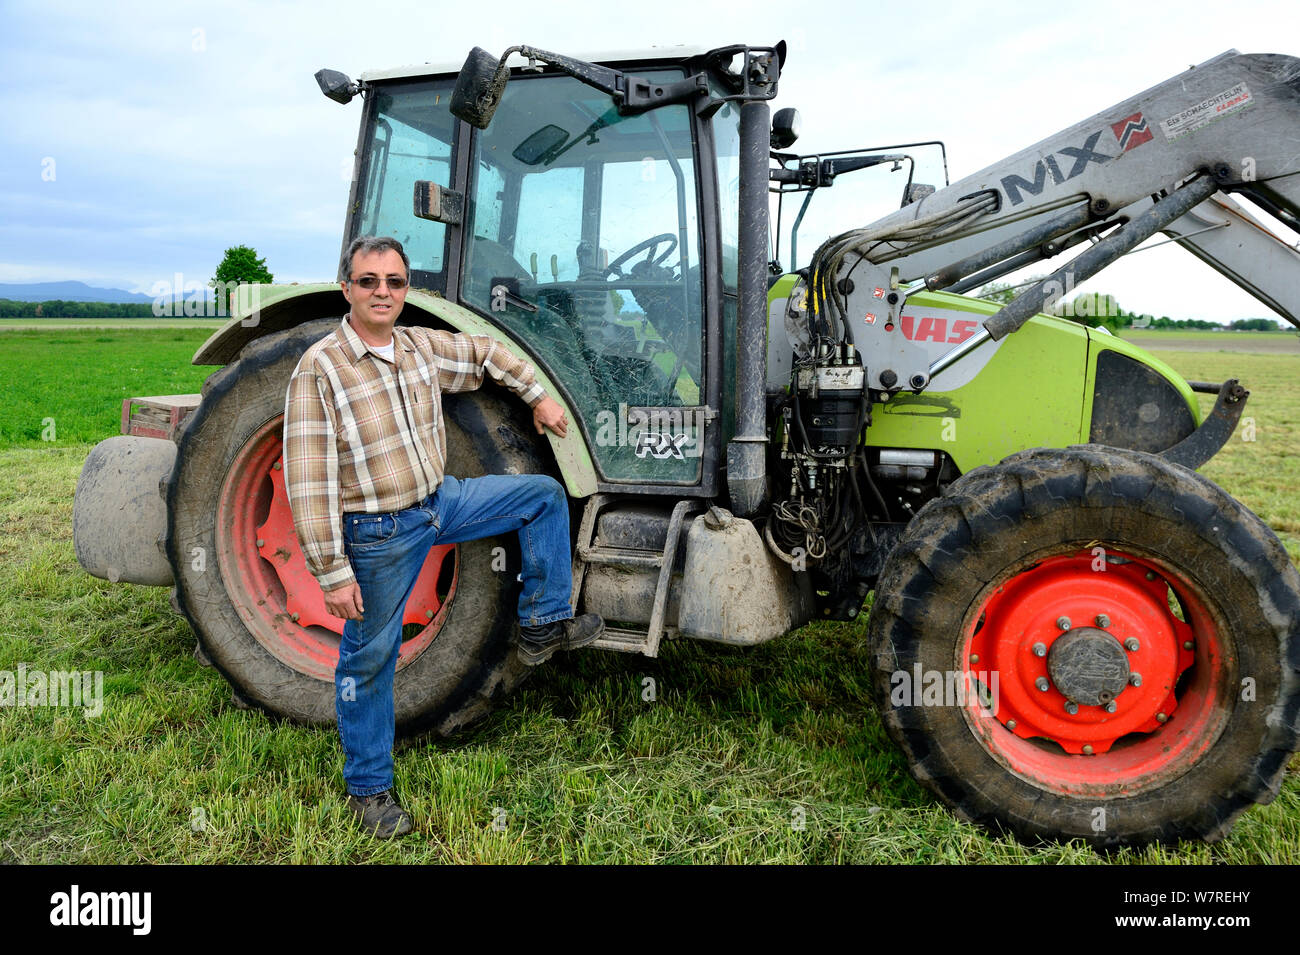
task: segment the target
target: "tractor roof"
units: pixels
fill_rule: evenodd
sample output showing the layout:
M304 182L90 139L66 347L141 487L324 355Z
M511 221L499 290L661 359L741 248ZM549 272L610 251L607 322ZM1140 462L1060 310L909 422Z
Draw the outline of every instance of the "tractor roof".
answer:
M583 54L576 54L576 58L595 63L610 64L651 60L663 60L671 62L679 62L708 51L708 47L692 44L677 44ZM452 63L428 63L371 71L362 74L360 78L364 83L394 79L456 74L460 69L463 61Z

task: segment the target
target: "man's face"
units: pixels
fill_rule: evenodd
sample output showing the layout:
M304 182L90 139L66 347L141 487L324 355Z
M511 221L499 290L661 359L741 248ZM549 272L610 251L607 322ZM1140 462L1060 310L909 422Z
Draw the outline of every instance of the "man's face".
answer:
M357 253L353 256L350 281L342 283L342 290L351 307L353 327L364 340L377 339L370 344L386 344L391 337L391 330L403 307L407 288L394 289L389 287L387 278L403 280L408 277L401 258L396 251L390 249L379 252ZM367 290L357 282L367 276L384 280L375 289Z

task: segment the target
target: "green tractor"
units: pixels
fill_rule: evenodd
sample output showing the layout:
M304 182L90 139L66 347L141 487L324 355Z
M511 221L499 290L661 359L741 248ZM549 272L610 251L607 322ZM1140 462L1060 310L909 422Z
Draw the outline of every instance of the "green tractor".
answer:
M1223 55L950 186L907 185L896 213L825 240L805 262L773 260L768 236L772 203L815 199L847 172L914 161L907 150L793 155L797 114L770 110L786 55L784 45L630 56L599 65L523 46L496 59L476 48L462 68L316 74L324 94L342 103L364 99L344 236L394 235L410 253L412 286L401 322L492 335L529 360L576 425L565 438L535 435L521 405L490 388L445 399L450 474L552 473L572 496L575 607L607 619L600 649L655 656L666 637L752 646L816 620L854 620L874 590L869 627L881 715L920 781L963 818L1032 838L1082 838L1100 846L1222 836L1243 808L1276 795L1300 721L1300 580L1274 534L1240 503L1194 471L1231 437L1247 397L1238 383L1189 383L1151 355L1103 331L1042 313L1051 299L1158 231L1171 236L1295 321L1300 255L1263 229L1205 230L1200 222L1248 216L1231 196L1239 192L1293 225L1300 199L1295 162L1268 129L1294 128L1300 104L1291 57ZM197 635L196 655L225 675L240 702L295 721L331 723L339 631L298 549L280 467L285 387L300 355L348 310L337 283L248 288L241 307L192 359L216 367L198 395L131 400L122 430L91 452L76 493L75 539L81 565L101 578L167 586ZM517 559L513 537L434 549L408 604L395 690L399 727L449 735L480 717L526 675L512 647ZM1004 306L960 294L1077 245L1085 251ZM1195 391L1216 392L1215 410L1202 421ZM1236 159L1250 143L1250 177Z

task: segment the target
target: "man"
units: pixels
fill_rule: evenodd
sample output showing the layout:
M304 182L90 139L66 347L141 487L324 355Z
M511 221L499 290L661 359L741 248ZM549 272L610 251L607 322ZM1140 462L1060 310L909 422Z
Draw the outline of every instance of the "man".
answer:
M476 389L486 374L530 404L537 433L567 434L564 411L535 381L534 368L491 339L417 327L395 328L406 297L410 263L400 243L391 238L359 237L344 256L342 291L351 307L338 329L305 351L287 389L284 433L286 487L306 565L320 584L328 611L345 620L335 678L337 716L350 806L375 836L389 838L410 831L411 819L392 796L394 715L393 685L405 604L430 547L518 530L523 560L518 656L528 665L542 663L557 650L587 646L603 633L603 622L593 613L573 620L567 499L558 481L539 474L459 479L445 473L445 435L440 394Z

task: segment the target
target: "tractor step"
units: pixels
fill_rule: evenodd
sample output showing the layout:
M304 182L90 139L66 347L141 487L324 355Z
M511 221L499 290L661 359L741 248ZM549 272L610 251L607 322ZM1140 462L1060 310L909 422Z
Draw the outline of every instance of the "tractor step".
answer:
M588 563L599 563L628 566L662 567L664 556L662 552L633 548L593 544L589 546L579 546L578 553L580 559Z
M630 653L638 653L653 656L656 652L649 652L649 632L643 631L607 626L603 635L589 646L593 648Z
M674 567L677 561L682 528L688 514L706 508L706 502L698 499L679 500L667 518L662 546L622 546L598 543L600 511L615 502L613 495L597 494L588 500L579 530L574 565L572 602L578 608L588 565L598 564L659 569L647 630L640 630L607 625L604 635L590 646L614 651L639 653L652 657L656 656L662 639L676 628L665 625L665 616ZM633 544L652 544L652 540L638 540L634 531L629 538Z

